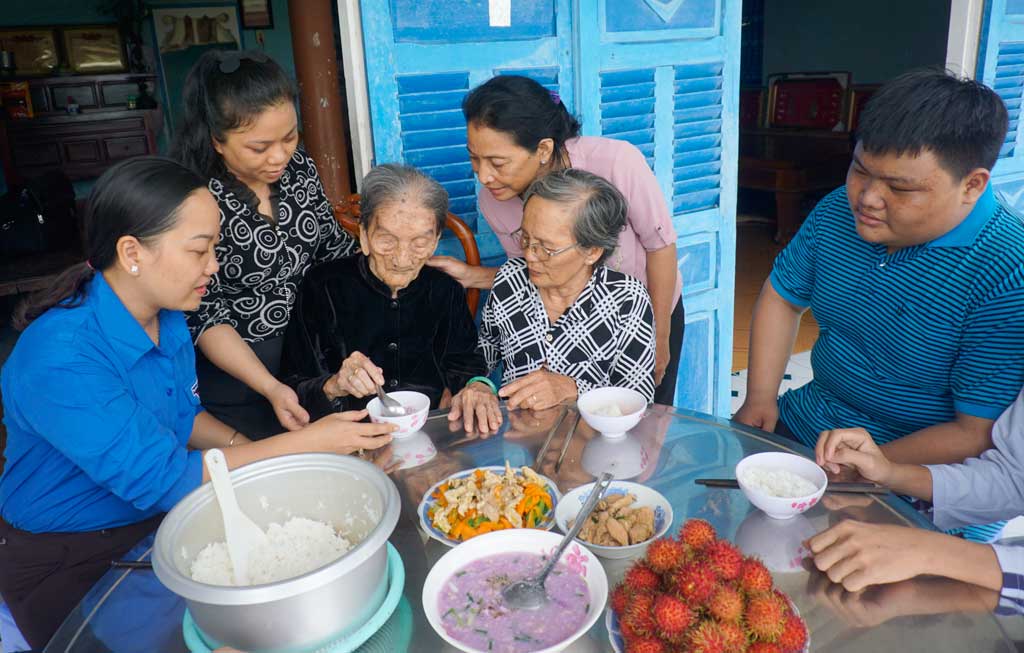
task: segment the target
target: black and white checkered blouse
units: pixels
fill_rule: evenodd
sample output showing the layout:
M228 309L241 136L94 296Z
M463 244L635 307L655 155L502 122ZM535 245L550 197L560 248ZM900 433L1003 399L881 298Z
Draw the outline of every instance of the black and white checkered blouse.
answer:
M490 370L495 369L500 359L504 364L503 383L507 384L545 365L548 370L574 379L580 394L597 387L614 386L631 388L641 393L651 402L654 392L655 342L653 313L648 294L640 280L599 265L578 298L555 323L551 324L537 289L529 280L525 259L517 258L507 261L499 270L483 313L479 341Z

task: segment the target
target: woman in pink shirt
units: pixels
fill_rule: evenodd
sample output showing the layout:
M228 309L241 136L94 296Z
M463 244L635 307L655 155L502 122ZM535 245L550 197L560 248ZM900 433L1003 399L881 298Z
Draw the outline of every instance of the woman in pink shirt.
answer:
M533 80L523 76L498 76L472 90L463 101L463 112L467 122L468 146L472 166L482 187L478 197L479 208L510 258L524 256L513 234L521 225L523 216L522 195L534 180L552 171L576 167L607 179L625 196L629 206L626 229L620 234L617 249L604 264L609 268L632 275L642 281L650 294L656 326L655 402L672 406L684 327L682 284L676 261L676 235L664 195L642 152L631 143L601 137L579 136L580 125L557 96ZM436 256L428 264L442 269L468 288L491 288L497 268L469 266L455 258Z

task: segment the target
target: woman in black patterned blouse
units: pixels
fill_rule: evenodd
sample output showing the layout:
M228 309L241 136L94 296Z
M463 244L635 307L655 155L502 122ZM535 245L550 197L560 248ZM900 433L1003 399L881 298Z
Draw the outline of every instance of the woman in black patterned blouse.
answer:
M221 267L199 309L189 316L189 325L197 346L197 369L201 401L212 414L249 437L259 439L280 431L279 424L293 431L310 421L293 390L277 378L284 334L298 288L307 270L316 263L333 260L357 251L357 244L338 226L311 157L299 148L294 86L278 65L260 52L209 51L191 69L183 91L184 116L172 146L172 155L210 180L209 187L221 210L221 239L215 250Z
M609 269L601 263L615 250L619 233L626 225L627 205L620 192L604 179L586 171L572 168L547 174L532 184L526 192L522 227L515 233L525 257L508 260L498 271L483 314L479 340L490 369L504 362L503 385L499 392L511 408L544 409L570 400L595 387L616 386L634 389L651 401L654 394L655 340L653 312L647 290L637 278ZM459 403L454 401L451 419L459 419Z

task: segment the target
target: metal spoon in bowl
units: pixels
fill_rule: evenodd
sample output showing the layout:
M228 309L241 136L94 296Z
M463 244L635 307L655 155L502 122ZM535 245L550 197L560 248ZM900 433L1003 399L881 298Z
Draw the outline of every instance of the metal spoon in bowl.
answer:
M587 518L605 493L613 478L611 472L604 472L601 477L577 515L575 523L552 554L548 562L537 577L518 581L507 586L502 591L502 596L506 604L513 609L523 609L532 610L541 608L548 603L548 598L544 584L547 577L553 569L568 544L572 542L583 526Z
M215 448L209 450L203 455L222 516L226 542L233 569L236 586L249 585L248 563L253 550L267 541L267 535L256 523L243 512L238 505L224 454L221 450Z
M406 411L402 404L385 393L380 385L376 385L376 389L377 395L381 405L381 415L386 416L396 417L406 415Z

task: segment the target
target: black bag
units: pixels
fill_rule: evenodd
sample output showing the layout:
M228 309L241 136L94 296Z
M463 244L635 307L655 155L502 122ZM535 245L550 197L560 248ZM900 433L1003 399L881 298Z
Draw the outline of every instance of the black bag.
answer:
M0 197L0 261L68 249L78 245L79 237L76 217L74 188L67 176L58 171L51 171L17 186L11 187L6 194Z

